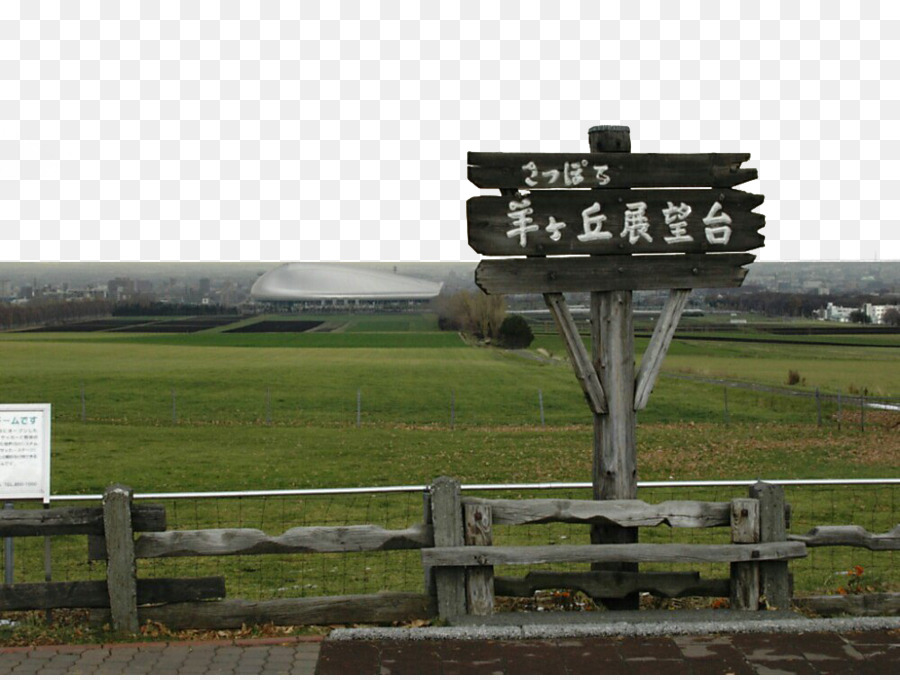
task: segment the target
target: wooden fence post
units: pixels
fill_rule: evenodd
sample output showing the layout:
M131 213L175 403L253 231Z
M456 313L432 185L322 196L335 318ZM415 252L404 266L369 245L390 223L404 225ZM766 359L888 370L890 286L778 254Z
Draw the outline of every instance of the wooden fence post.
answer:
M760 543L787 541L785 504L783 487L759 482L750 487L749 496L759 501L760 528ZM791 602L791 587L787 561L766 561L759 565L759 578L760 600L769 609L789 609Z
M12 537L6 537L4 540L4 585L12 585L14 582L14 546ZM14 503L7 501L3 505L4 509L14 509Z
M731 562L730 594L731 608L737 610L757 610L759 606L760 591L759 578L759 564L752 562ZM736 544L751 544L760 542L760 526L759 501L755 499L733 499L731 505L731 541Z
M841 392L842 391L838 390L837 395L837 416L838 430L840 431L842 427L842 397Z
M458 547L464 545L464 534L460 496L460 485L457 480L447 477L439 477L433 481L431 488L432 514L434 530L434 547ZM446 620L466 613L465 569L461 567L441 567L434 570L439 618Z
M133 530L132 525L132 489L121 485L113 485L105 491L103 501L103 514L104 528L107 550L107 583L113 628L118 631L133 633L139 632L137 612L136 573Z
M492 615L494 608L494 571L492 566L468 568L466 578L468 613L476 615ZM492 511L490 506L485 504L466 504L464 508L465 526L465 545L482 546L492 546Z
M423 524L426 526L433 526L432 497L430 490L423 491ZM436 596L436 591L433 573L433 568L429 566L424 566L424 587L426 595L432 596Z

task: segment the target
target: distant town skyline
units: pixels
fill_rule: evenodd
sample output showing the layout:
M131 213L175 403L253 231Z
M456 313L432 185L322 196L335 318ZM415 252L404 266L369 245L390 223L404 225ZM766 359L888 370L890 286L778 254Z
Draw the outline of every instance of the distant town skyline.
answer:
M249 289L260 276L280 266L280 262L167 263L143 262L49 263L34 262L30 263L0 263L0 297L9 296L11 288L22 286L64 286L77 287L104 285L117 279L130 279L138 289L138 281L150 282L157 291L162 286L192 285L199 288L201 279L209 279L208 286L228 284ZM756 262L750 265L744 287L756 287L774 291L795 292L832 293L851 292L900 293L900 262L792 262L788 263ZM452 281L456 287L474 281L474 272L477 262L463 261L459 262L426 262L340 263L344 266L395 271L399 274L437 282Z

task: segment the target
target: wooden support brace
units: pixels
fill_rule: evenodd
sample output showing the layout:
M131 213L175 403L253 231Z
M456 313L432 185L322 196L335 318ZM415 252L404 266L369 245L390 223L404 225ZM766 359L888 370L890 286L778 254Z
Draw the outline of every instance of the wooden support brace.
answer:
M553 317L559 332L563 340L577 378L587 399L593 414L607 413L606 397L589 355L583 343L565 299L563 293L545 293L543 297Z
M675 289L671 291L655 327L650 341L641 361L636 380L634 410L641 410L645 408L656 381L665 357L690 293L690 289Z

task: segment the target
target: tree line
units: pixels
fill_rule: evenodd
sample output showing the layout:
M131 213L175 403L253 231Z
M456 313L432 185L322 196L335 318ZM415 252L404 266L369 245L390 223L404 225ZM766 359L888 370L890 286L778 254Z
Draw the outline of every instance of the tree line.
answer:
M167 303L155 301L115 302L107 300L50 300L34 299L25 304L0 303L0 330L4 330L64 324L112 316L116 317L230 315L238 315L237 308L218 305L200 305L180 303Z
M67 301L33 300L26 304L18 304L0 303L0 330L5 330L53 324L71 323L78 321L109 316L113 307L112 303L106 300L73 300Z
M122 317L139 316L195 316L218 315L235 315L239 313L237 308L232 306L212 305L203 305L187 303L176 303L147 300L137 300L133 301L125 301L116 303L112 310L112 316Z

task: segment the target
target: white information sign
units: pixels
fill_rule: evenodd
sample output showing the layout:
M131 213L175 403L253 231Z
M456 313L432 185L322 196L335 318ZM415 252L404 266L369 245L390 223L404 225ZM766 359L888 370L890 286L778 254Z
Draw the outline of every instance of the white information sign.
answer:
M50 442L51 404L0 404L0 500L39 499L49 504L50 488Z

